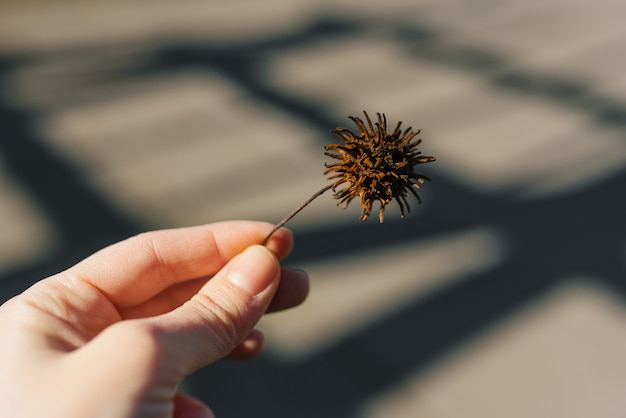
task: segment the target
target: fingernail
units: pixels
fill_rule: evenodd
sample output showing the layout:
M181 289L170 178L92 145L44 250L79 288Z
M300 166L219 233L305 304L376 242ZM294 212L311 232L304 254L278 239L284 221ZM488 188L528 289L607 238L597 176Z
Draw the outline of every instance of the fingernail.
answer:
M227 272L227 276L230 281L247 292L252 295L257 295L267 288L275 279L278 273L278 266L275 257L263 246L257 244L246 249L234 259Z

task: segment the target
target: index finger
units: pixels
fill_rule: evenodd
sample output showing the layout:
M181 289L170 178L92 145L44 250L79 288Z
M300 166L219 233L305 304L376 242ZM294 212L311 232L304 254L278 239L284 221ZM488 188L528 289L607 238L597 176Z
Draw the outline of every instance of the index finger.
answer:
M265 237L273 228L273 224L250 221L228 221L198 226L148 232L137 235L103 249L70 268L66 273L75 275L99 289L110 301L119 307L130 307L149 299L175 284L198 278L209 277L221 269L229 260L249 246L261 243ZM290 232L283 229L272 236L266 246L279 258L283 258L291 249L293 240Z

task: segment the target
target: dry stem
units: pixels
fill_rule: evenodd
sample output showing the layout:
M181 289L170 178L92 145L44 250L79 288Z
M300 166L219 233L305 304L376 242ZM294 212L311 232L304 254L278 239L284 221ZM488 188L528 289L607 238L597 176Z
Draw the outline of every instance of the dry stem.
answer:
M267 235L262 244L265 245L269 239L274 233L288 222L292 218L297 214L315 199L325 192L332 188L332 183L317 192L308 199L279 222L271 232Z

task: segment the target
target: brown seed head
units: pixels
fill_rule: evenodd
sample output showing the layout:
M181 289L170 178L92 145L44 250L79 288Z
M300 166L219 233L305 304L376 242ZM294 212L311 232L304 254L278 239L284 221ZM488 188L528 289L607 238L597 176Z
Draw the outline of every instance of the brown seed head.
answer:
M417 148L422 139L413 140L421 131L413 131L411 127L403 131L400 127L402 122L398 122L394 130L388 134L385 114L377 113L378 121L374 125L368 115L364 110L367 125L359 118L351 116L359 131L357 135L346 128L340 127L330 131L342 140L343 144L334 143L325 147L325 154L340 161L326 165L325 174L330 174L329 179L336 179L332 185L335 200L345 208L356 197L360 198L362 209L360 219L364 220L371 214L372 202L376 200L380 201L379 220L383 223L385 206L393 199L399 203L402 218L410 209L406 198L412 194L421 202L416 190L429 178L414 172L415 165L435 161L434 157L421 155ZM345 185L342 189L336 190L339 185Z

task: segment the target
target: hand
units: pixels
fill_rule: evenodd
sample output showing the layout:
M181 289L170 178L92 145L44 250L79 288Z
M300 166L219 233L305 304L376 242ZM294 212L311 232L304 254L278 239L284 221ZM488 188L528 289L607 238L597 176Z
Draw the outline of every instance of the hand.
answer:
M292 249L292 235L283 229L272 236L266 247L258 245L272 228L269 224L242 221L144 233L108 247L63 272L41 281L0 307L0 417L213 417L208 407L176 390L180 381L195 370L224 357L250 358L260 353L264 336L253 327L265 312L288 308L303 302L308 290L308 278L304 272L279 267L278 261Z

